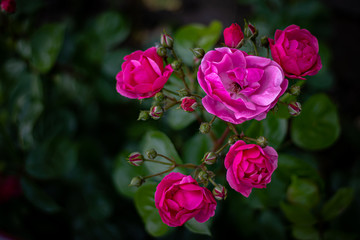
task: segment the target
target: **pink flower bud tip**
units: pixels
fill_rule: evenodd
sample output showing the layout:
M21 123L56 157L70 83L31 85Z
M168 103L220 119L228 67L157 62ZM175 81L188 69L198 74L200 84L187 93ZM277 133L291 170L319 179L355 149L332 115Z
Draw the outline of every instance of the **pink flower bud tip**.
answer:
M195 98L193 97L185 97L181 99L182 101L181 106L183 110L188 112L192 112L196 109L198 105Z
M301 104L298 102L292 102L294 103L290 103L288 106L289 113L293 116L298 116L300 114L301 110Z
M220 200L225 200L227 197L227 189L223 186L219 184L216 186L215 187L212 192L215 198L215 199Z
M162 110L161 106L153 106L150 110L150 111L149 115L155 120L157 120L161 118L163 114L163 108Z
M131 153L128 157L128 161L131 165L135 166L139 166L143 164L144 160L142 155L138 152L135 152Z

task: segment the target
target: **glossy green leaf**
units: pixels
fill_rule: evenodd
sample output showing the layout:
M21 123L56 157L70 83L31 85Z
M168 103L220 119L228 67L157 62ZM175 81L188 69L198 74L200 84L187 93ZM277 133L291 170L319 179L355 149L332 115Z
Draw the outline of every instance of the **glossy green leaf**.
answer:
M197 234L201 234L211 236L211 232L209 227L209 223L208 222L200 223L198 222L193 218L191 219L185 223L185 227L192 232Z
M186 163L200 164L201 161L205 153L211 151L212 147L212 142L210 138L206 135L199 133L198 133L188 140L185 144L183 152L183 158Z
M190 24L182 27L178 29L174 35L174 48L176 52L179 56L186 64L191 65L194 58L193 54L190 49L197 47L203 48L206 52L210 50L217 42L221 35L222 31L222 24L218 21L214 21L209 24L209 26L205 26L201 24Z
M181 165L182 161L173 144L169 138L163 133L159 131L148 131L144 136L142 143L142 151L145 156L146 151L151 149L155 149L158 153L166 156L174 160ZM170 165L166 165L147 161L143 164L146 166L150 174L156 174L164 171L168 169ZM159 156L154 159L161 161L169 163L170 162L165 159ZM180 171L177 168L176 171Z
M316 223L318 221L317 220L313 214L307 209L303 207L298 205L294 205L285 203L281 203L280 206L287 219L293 223L298 225L305 226L310 226Z
M300 240L316 240L320 239L320 237L319 233L314 227L310 226L301 226L296 225L292 226L292 234L295 239Z
M194 113L186 112L182 109L178 109L174 108L172 109L170 109L166 114L166 119L170 127L171 127L176 130L180 130L186 127L192 123L196 120L196 115L195 117Z
M22 178L21 181L21 186L23 190L25 197L34 205L45 212L54 213L60 210L60 208L58 204L46 193L33 182L30 180L26 178Z
M40 27L34 34L31 39L31 62L34 67L41 73L45 73L49 71L54 65L62 46L64 38L65 28L64 24L57 24L46 24Z
M155 237L158 237L166 234L169 229L167 225L163 223L157 210L155 206L154 196L157 184L153 183L146 183L138 189L135 195L134 199L136 208L144 223L146 229L148 233Z
M26 171L31 175L37 178L42 179L49 179L63 176L71 171L75 165L77 161L77 146L71 141L66 139L60 140L55 139L49 142L45 142L31 152L26 160Z
M280 146L283 141L284 140L287 133L288 126L288 122L286 119L282 119L277 117L270 111L262 122L263 128L263 134L268 140L269 146L270 146L276 149Z
M287 197L288 201L294 204L302 206L309 209L313 207L318 203L320 198L319 193L318 187L315 183L308 179L298 178L298 177L294 175L291 179L291 183L287 191Z
M332 145L336 140L340 133L340 128L339 119L336 107L325 94L317 94L310 97L303 105L301 114L292 120L291 137L296 145L302 148L310 150L318 150L326 148Z
M349 206L353 199L354 195L354 190L351 188L340 188L335 194L332 198L325 203L322 209L322 215L323 219L328 221L333 219L339 215Z

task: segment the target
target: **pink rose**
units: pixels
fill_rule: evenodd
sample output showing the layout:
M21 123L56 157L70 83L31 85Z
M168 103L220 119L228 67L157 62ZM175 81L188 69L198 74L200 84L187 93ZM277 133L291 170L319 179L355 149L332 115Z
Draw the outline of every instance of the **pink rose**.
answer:
M275 35L275 39L269 39L271 53L273 60L280 64L284 71L286 76L290 78L302 79L305 80L304 76L310 75L311 76L316 74L322 67L319 51L318 39L312 35L307 29L300 29L300 27L295 25L291 25L283 30L276 30Z
M278 99L285 91L288 85L288 80L284 78L284 74L282 68L275 62L267 58L248 55L240 50L223 47L207 52L202 60L198 73L198 80L200 85L207 95L202 100L203 105L208 112L226 121L236 124L252 119L261 120L265 118L267 113L276 103Z
M161 218L164 223L172 227L180 226L194 217L199 222L206 222L210 217L214 216L217 203L210 190L204 187L199 186L197 182L191 176L187 176L176 172L172 172L164 177L157 187L155 194L155 205L159 212Z
M134 52L131 54L124 57L125 62L122 65L122 69L116 76L117 83L116 86L117 91L122 95L129 98L136 99L141 99L153 97L156 93L160 91L169 78L173 71L170 64L164 68L163 60L157 53L155 47L151 47L144 52L139 50Z
M225 45L229 46L227 47L235 48L240 42L244 37L244 35L240 27L237 23L233 23L230 27L226 28L225 29L223 33L224 37Z
M232 188L246 197L250 195L252 188L265 188L266 184L270 183L272 174L277 167L278 158L278 154L273 148L269 146L262 148L258 145L254 144L246 144L244 141L240 140L231 146L225 158L224 164L226 169L227 169L226 178L229 184Z
M14 13L16 10L16 1L14 0L2 0L0 5L2 10L9 13Z

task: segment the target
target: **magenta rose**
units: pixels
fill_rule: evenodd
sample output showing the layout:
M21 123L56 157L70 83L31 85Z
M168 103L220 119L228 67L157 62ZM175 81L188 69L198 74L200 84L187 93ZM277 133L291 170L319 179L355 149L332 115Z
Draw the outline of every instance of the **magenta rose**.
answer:
M250 195L252 188L265 188L266 184L270 183L272 174L277 167L278 155L276 151L270 146L263 148L255 144L246 144L244 141L240 140L231 146L225 158L224 163L226 170L227 168L226 178L229 184L232 188L246 197Z
M2 0L0 6L2 10L8 13L14 13L16 10L16 1L14 0Z
M237 23L233 23L230 27L226 28L225 29L223 33L224 37L225 45L229 46L227 47L235 48L240 42L244 37L244 35L240 27Z
M141 99L153 97L156 93L160 91L169 78L173 71L170 64L164 67L163 59L158 55L155 47L151 47L144 52L139 50L132 53L124 57L125 62L122 65L122 69L116 76L117 83L116 86L117 91L122 95L129 98L136 99Z
M191 176L187 176L176 172L172 172L163 178L156 188L155 197L155 205L159 212L162 221L169 226L174 227L183 225L187 221L193 218L199 222L206 222L210 217L214 216L217 203L210 190L204 187L199 186L196 180L194 180Z
M236 124L252 119L261 120L265 118L267 113L276 103L278 99L285 91L288 85L288 80L284 78L284 74L282 68L275 62L268 58L248 55L240 50L223 47L207 52L202 60L198 73L198 80L200 85L207 95L202 100L203 105L208 112L226 121Z
M286 76L290 78L301 79L305 80L304 76L311 76L317 74L322 67L321 60L319 53L319 47L317 38L312 35L307 29L300 29L300 27L295 25L291 25L283 30L276 30L275 35L275 39L269 39L271 53L273 60L280 64L283 69Z

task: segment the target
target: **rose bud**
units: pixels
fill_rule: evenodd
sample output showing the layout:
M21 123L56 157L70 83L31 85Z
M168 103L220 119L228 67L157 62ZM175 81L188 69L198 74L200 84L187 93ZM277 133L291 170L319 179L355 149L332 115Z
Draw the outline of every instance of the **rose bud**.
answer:
M167 51L165 47L161 46L159 46L156 51L157 51L157 54L161 57L165 57L167 55Z
M16 10L16 1L14 0L2 0L0 5L2 10L8 13L14 13Z
M213 195L214 195L215 199L220 200L225 200L227 197L227 189L223 186L219 184L217 186L216 185L212 191Z
M140 111L139 116L137 120L140 120L145 121L149 119L149 111Z
M128 157L128 161L131 165L135 166L139 166L143 164L144 160L142 155L138 152L135 152L131 153Z
M267 146L268 144L268 140L263 136L261 136L256 139L256 144L257 144L263 148Z
M146 181L142 178L144 177L138 176L133 178L132 179L129 185L130 186L134 186L139 187Z
M145 154L146 154L146 156L150 159L155 159L157 157L157 153L155 149L151 149L147 150Z
M181 99L182 103L181 102L181 106L183 110L188 112L192 112L196 109L198 105L195 98L193 97L185 97Z
M298 102L293 102L289 104L288 107L289 113L293 116L298 116L300 114L301 110L301 104Z
M153 106L150 110L150 111L149 115L155 120L157 120L161 118L163 114L163 108L162 110L161 106L155 105L157 106Z
M296 85L292 85L289 90L290 94L294 96L298 96L300 95L301 87Z
M202 134L206 134L209 133L209 132L211 128L210 124L208 122L205 122L201 123L201 124L199 129Z
M233 23L230 27L226 28L225 29L223 33L224 37L225 45L229 46L227 47L235 48L240 42L244 37L244 35L240 27L237 23Z
M191 49L191 50L196 58L200 59L204 57L203 56L205 55L205 53L204 49L200 48L195 48Z
M167 48L172 48L173 46L173 38L167 34L166 33L162 33L164 34L161 34L160 42L162 46L166 47Z
M208 165L211 165L215 163L217 159L217 155L213 152L207 152L204 156L202 160L202 162L203 162Z

